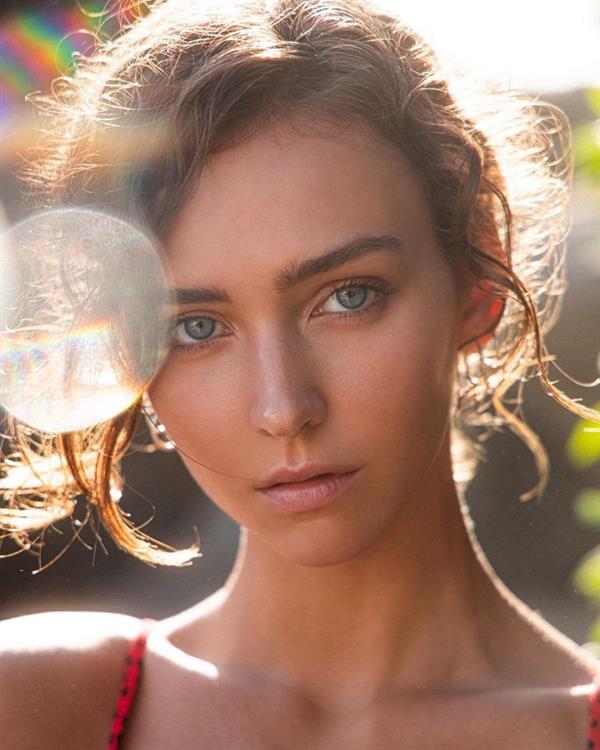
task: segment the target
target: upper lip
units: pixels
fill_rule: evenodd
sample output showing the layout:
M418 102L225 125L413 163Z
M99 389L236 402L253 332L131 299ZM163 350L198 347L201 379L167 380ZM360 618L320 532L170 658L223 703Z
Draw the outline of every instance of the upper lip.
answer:
M300 482L320 475L329 473L342 474L354 471L354 469L330 465L311 463L306 463L299 466L283 466L270 473L262 483L258 487L258 489L263 489L279 483L294 482Z

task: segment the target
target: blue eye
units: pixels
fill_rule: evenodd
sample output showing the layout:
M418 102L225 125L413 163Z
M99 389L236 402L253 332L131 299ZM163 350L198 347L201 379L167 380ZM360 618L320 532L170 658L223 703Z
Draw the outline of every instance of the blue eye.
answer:
M187 317L179 318L173 328L173 336L177 346L182 346L191 345L208 341L214 332L219 321L207 316L189 316Z
M365 281L354 279L334 288L320 310L329 313L336 313L343 316L359 315L368 311L375 305L383 301L384 297L389 295L391 291L388 285L376 279ZM327 305L333 303L341 306L343 310L327 309Z
M344 306L348 303L348 309L357 309L363 305L367 296L367 288L364 286L354 286L335 291L335 295L338 300Z
M362 318L375 312L375 308L382 305L386 297L393 294L393 289L384 281L377 279L360 279L356 278L344 282L330 289L329 295L312 317L318 317L324 314L336 318L353 320ZM226 325L219 320L210 316L188 313L180 316L175 320L172 329L172 349L181 353L189 353L209 347L218 340L232 335L227 329ZM327 309L330 304L338 305L338 309ZM219 326L223 329L219 334L217 330Z

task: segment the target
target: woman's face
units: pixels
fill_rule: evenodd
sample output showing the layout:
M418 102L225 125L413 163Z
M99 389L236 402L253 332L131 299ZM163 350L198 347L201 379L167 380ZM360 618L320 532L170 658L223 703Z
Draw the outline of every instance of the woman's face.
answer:
M418 486L447 464L447 431L457 348L469 334L449 267L434 236L431 216L418 179L398 152L357 126L328 137L291 134L282 124L216 156L202 174L197 188L175 219L165 242L176 288L219 290L223 299L193 301L194 292L184 293L175 314L183 316L173 334L172 351L148 391L154 406L196 482L223 511L284 556L307 565L324 565L351 559L377 541ZM331 464L342 470L359 469L351 484L327 507L306 512L283 512L268 502L257 488L275 468L309 462ZM310 264L314 260L351 242L357 252L343 263ZM341 250L331 261L345 259Z

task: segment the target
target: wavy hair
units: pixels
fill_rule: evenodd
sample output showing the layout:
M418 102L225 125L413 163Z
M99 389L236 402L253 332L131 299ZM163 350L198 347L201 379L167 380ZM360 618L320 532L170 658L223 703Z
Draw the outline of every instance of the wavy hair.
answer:
M209 3L197 0L160 0L79 64L73 75L55 80L51 94L35 98L43 132L24 169L31 209L74 205L99 208L146 227L160 237L195 184L212 154L243 141L265 126L284 119L316 126L362 124L396 147L408 158L426 186L437 235L458 283L465 266L497 297L500 312L491 339L474 354L459 351L451 428L454 479L461 489L467 486L485 452L484 441L504 425L525 441L535 459L540 481L520 498L525 501L543 493L550 472L547 452L520 414L522 383L536 375L551 398L577 416L599 421L599 414L565 395L548 377L549 356L543 336L556 322L565 288L564 265L572 177L569 122L560 109L527 95L502 89L492 82L478 82L442 65L428 44L392 12L366 0L235 0ZM122 481L119 464L133 437L141 410L141 399L120 415L94 428L60 435L40 435L9 419L12 452L4 458L0 527L25 549L46 526L71 515L78 501L85 503L87 519L93 511L119 547L150 564L187 565L199 553L197 544L181 551L150 537L134 524L118 503ZM516 385L517 397L509 401L507 394Z

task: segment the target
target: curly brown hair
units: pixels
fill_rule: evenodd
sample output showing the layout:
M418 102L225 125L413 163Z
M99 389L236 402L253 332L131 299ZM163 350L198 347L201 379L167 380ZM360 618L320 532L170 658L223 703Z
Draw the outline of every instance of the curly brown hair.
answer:
M522 383L536 375L549 395L574 414L599 422L599 415L557 389L547 376L549 357L542 337L555 324L565 286L564 266L571 180L569 123L560 109L526 95L475 81L442 65L426 42L397 17L367 0L234 0L210 4L193 0L161 0L80 64L73 75L55 80L51 95L36 97L44 133L24 169L32 209L79 205L103 209L147 227L160 238L195 184L211 155L245 140L264 126L290 117L311 127L360 123L400 149L423 179L431 206L435 230L459 285L466 266L502 303L490 340L475 353L459 352L451 442L456 484L463 489L473 477L487 437L505 425L525 441L535 458L540 480L522 501L542 494L550 471L546 449L520 416ZM141 410L141 399L117 417L92 429L58 435L39 435L10 419L12 453L5 457L0 527L25 549L39 530L70 514L81 497L121 548L150 564L185 565L199 553L196 545L179 551L143 533L116 502L122 482L119 464L133 437ZM506 397L513 384L519 389L511 410Z

